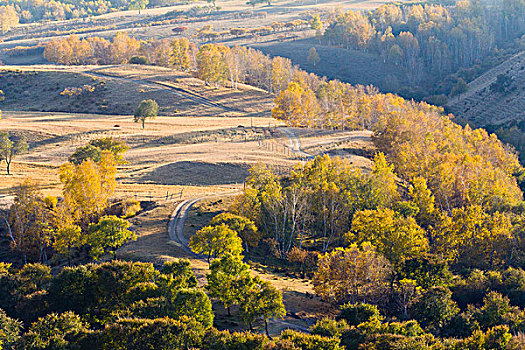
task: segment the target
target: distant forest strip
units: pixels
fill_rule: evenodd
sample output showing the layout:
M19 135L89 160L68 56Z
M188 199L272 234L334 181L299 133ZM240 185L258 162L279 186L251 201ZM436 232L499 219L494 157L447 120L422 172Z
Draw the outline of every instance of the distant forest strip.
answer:
M325 28L324 33L319 33L326 44L373 53L381 56L384 61L407 67L409 81L416 84L428 81L428 86L434 94L460 94L466 87L464 81L469 81L479 74L489 57L499 55L501 51L508 49L525 49L525 0L484 1L472 0L462 0L456 2L454 6L446 6L431 4L390 4L382 5L374 11L365 13L355 11L333 12L323 24ZM413 90L410 96L416 96Z

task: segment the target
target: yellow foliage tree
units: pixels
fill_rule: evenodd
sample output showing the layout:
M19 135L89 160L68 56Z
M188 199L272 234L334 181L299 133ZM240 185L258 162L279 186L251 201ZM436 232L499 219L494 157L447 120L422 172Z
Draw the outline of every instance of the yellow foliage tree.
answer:
M374 247L370 243L366 243L359 247L355 244L345 249L338 248L331 252L321 256L318 263L318 270L315 274L313 279L314 289L316 293L326 300L330 300L338 302L344 302L349 301L353 303L364 300L370 301L381 297L387 286L387 282L390 277L391 271L390 264L382 255L377 253Z
M414 218L401 216L390 209L377 209L360 211L354 214L351 231L345 236L350 243L356 243L369 242L375 246L379 252L383 254L395 267L400 267L402 262L406 259L420 256L429 249L428 241L425 232L416 222Z
M116 187L116 162L113 155L110 151L103 151L100 162L96 163L91 159L87 159L78 165L67 163L61 166L59 171L60 179L63 184L63 191L64 203L77 222L91 222L95 219L107 208L110 199L113 195Z

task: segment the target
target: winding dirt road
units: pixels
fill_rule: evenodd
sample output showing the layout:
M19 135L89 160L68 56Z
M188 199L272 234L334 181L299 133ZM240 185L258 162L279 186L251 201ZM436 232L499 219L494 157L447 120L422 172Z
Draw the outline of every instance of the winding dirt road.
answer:
M287 127L279 127L281 128L277 128L282 132L288 137L289 141L289 147L292 151L294 153L302 158L311 159L315 158L316 157L312 155L301 150L301 144L300 140L292 129Z

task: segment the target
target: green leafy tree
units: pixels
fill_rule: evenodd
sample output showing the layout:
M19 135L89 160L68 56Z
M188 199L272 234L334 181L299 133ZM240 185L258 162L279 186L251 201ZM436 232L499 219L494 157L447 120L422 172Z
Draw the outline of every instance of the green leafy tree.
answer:
M78 147L73 154L69 157L69 161L77 165L88 159L91 159L97 163L101 162L102 155L104 151L110 151L113 155L118 164L124 164L125 162L122 155L129 149L125 142L117 140L111 137L91 140L88 145L82 147Z
M19 321L9 317L6 314L1 308L0 310L0 349L8 349L15 344L20 337L20 332L23 324Z
M132 10L138 10L139 16L141 11L141 10L145 9L148 4L149 4L149 0L131 0L129 4L129 9Z
M88 238L88 243L91 247L90 254L96 261L105 253L110 253L114 255L116 250L127 241L136 239L136 234L128 229L130 225L129 222L121 218L111 215L113 216L104 216L95 224L90 224L88 228L89 233Z
M141 122L143 130L144 129L146 120L155 118L158 114L159 107L156 101L151 99L143 100L135 112L134 117L134 122Z
M211 302L207 295L201 289L193 288L191 289L181 289L176 295L172 302L173 305L176 311L175 315L179 317L186 316L193 318L206 327L212 327L214 316Z
M424 327L428 327L432 330L439 332L459 311L457 304L452 299L452 293L447 287L433 287L423 293L419 300L415 303L411 309L411 315L417 319Z
M27 333L23 336L22 341L24 348L29 350L38 349L49 349L64 350L71 349L72 344L74 344L74 337L87 331L87 325L82 321L80 317L72 312L69 311L62 314L57 314L53 313L41 318L36 322L32 324Z
M369 304L365 303L348 303L340 306L340 312L337 318L339 320L345 320L349 326L356 326L362 323L366 322L370 322L374 320L381 321L383 318L380 313L376 305Z
M262 318L265 324L265 330L268 337L269 337L268 325L267 321L271 318L281 318L286 315L286 311L282 299L282 293L274 287L268 282L261 280L257 275L251 282L243 295L240 304L240 311L241 317L245 323L249 325L251 331L253 328L253 321L258 318Z
M228 311L228 315L230 315L230 307L239 303L250 283L250 273L249 266L243 262L239 256L228 255L218 260L214 260L211 264L210 269L211 273L207 275L208 283L207 287L211 296L219 299Z
M198 254L203 254L207 256L208 264L210 262L211 257L218 258L216 257L221 257L227 254L238 255L242 254L242 241L235 231L234 231L224 224L214 226L207 226L198 231L196 234L191 237L189 244L192 251Z
M197 286L197 280L190 265L191 265L190 261L186 259L176 259L172 261L168 261L164 263L161 269L161 275L157 278L157 282L161 287L165 286L165 290L171 290L185 288L193 288Z
M127 349L200 349L201 340L205 335L205 328L198 322L194 319L187 317L182 317L176 320L168 318L142 319L122 319L110 324L101 330L100 341L102 350Z
M247 218L237 215L230 213L221 213L213 218L210 223L210 226L212 226L224 224L237 233L243 241L246 251L249 252L249 247L257 247L258 243L262 238L262 233L258 231L257 227L254 222Z
M281 333L280 343L281 341L283 343L288 342L292 344L288 346L290 347L283 346L284 349L291 349L314 350L341 350L345 348L339 345L340 339L333 337L325 337L318 335L312 335L292 330L286 330Z
M8 132L0 132L0 160L4 160L6 163L6 169L8 176L10 173L10 168L12 161L16 156L27 152L28 148L28 145L24 137L21 137L16 143L11 140Z
M231 332L226 330L220 331L214 328L209 328L202 340L202 345L201 350L231 349L262 350L268 349L270 342L268 338L261 334L245 332Z

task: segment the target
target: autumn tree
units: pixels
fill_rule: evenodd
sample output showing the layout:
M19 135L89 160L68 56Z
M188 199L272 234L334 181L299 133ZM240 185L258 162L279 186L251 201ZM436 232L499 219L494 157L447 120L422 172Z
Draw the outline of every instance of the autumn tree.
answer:
M61 166L59 172L60 180L63 185L63 192L64 202L62 203L74 218L77 223L89 223L98 218L108 206L110 199L113 195L116 187L116 162L113 154L109 151L104 151L99 162L95 163L92 159L88 159L77 165L69 162Z
M134 122L141 122L143 130L147 119L153 119L157 117L159 107L156 101L151 99L143 100L140 104L135 112L134 117Z
M22 253L26 262L29 259L43 262L47 261L47 248L51 245L52 233L49 222L51 221L51 213L45 203L43 195L33 182L27 180L16 188L15 197L14 202L10 209L10 216L8 226L8 233L11 240L11 245L13 249Z
M227 47L210 44L204 44L199 50L197 54L197 69L199 78L203 80L208 84L220 85L227 77L227 68L223 59L223 54L228 50Z
M310 20L310 28L316 31L316 35L319 36L321 35L323 27L323 23L321 19L319 14L314 14Z
M249 252L249 247L257 247L262 237L261 233L258 229L254 222L244 217L229 213L221 213L214 217L210 222L210 226L213 226L225 224L229 228L237 233L242 240L243 241L246 252Z
M213 226L207 226L196 232L196 234L191 237L189 245L193 252L206 255L208 263L210 263L210 259L213 258L221 257L227 254L238 255L242 254L242 241L235 231L234 231L224 224Z
M11 140L8 132L2 132L0 135L0 160L4 160L6 163L6 169L8 176L10 173L10 167L13 159L18 155L25 153L28 149L28 145L24 137L22 137L16 142Z
M73 253L73 249L79 249L87 243L87 235L83 233L81 227L77 225L67 209L63 206L59 206L54 210L55 220L55 226L53 234L53 248L60 254L66 255L70 266L71 263L71 257Z
M375 210L368 210L356 212L353 218L351 232L346 236L350 243L356 243L369 242L376 247L378 252L382 254L396 267L400 267L400 265L405 259L418 256L426 252L429 247L425 232L416 222L414 218L401 216L390 209L379 209Z
M230 315L230 307L238 304L247 292L251 279L249 266L243 262L239 256L227 255L220 259L214 260L210 266L210 272L207 276L208 284L207 288L211 296L219 299L228 311L228 315Z
M183 71L187 71L191 67L190 44L189 40L186 38L176 38L171 41L170 48L171 46L170 63L177 69Z
M340 302L350 301L354 303L363 299L372 300L380 298L390 277L390 264L382 255L377 253L375 248L367 242L360 247L354 244L347 248L337 248L331 252L326 253L319 258L318 269L314 276L313 282L315 292L324 299Z
M19 22L19 17L13 5L2 5L4 6L0 6L0 25L1 29L4 34L8 32L11 28L16 26Z
M140 48L140 42L134 38L128 36L128 34L122 32L118 32L113 39L111 45L111 56L114 63L119 64L127 63L131 57L136 56ZM137 0L140 1L145 1L143 0Z
M308 51L308 55L307 59L308 63L314 66L314 67L320 62L320 58L315 47L313 47Z
M241 317L251 330L253 329L253 322L258 318L262 318L265 324L265 332L269 338L268 325L267 321L271 318L281 318L285 316L286 312L282 299L282 293L274 287L268 282L261 280L257 275L251 282L247 288L246 292L241 296L240 307L240 311Z
M316 126L316 120L319 109L319 105L313 91L307 88L303 88L299 83L291 82L286 89L281 91L275 99L275 106L272 110L272 116L277 119L283 120L293 126L305 126L312 127Z
M455 208L450 216L442 214L433 234L436 251L445 258L464 266L485 268L500 265L509 259L509 251L512 226L508 215L498 212L491 214L485 212L481 206L476 205L462 208Z
M115 251L127 241L136 239L136 233L132 231L128 230L130 223L123 219L112 215L102 217L96 224L94 223L90 224L88 228L89 235L88 236L88 243L91 247L90 254L96 261L107 252L115 256Z

